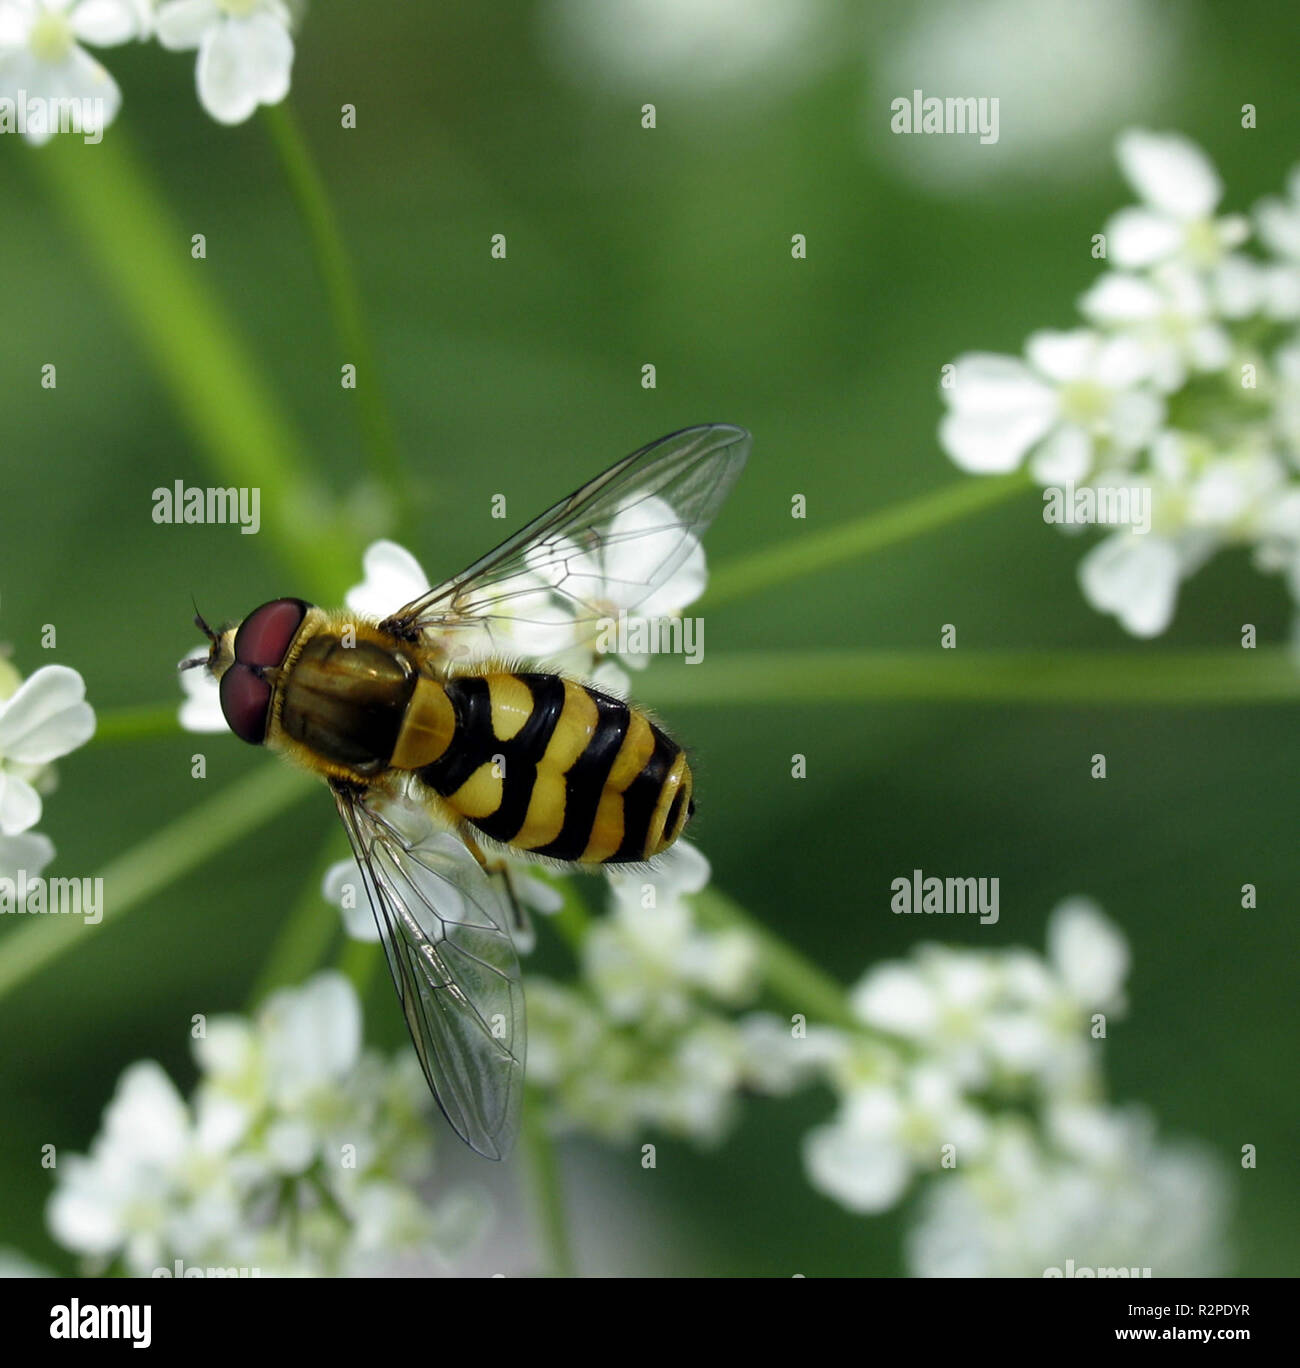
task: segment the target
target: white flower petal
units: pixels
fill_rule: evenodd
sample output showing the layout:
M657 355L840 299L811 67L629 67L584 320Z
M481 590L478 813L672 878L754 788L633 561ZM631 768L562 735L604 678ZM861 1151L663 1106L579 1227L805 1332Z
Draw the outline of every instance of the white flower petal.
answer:
M1194 329L1188 339L1188 352L1194 368L1202 372L1215 372L1225 368L1232 357L1232 346L1230 337L1224 329L1216 325L1207 324Z
M0 768L0 834L9 837L26 831L39 821L42 810L42 800L34 788L25 780Z
M894 1205L905 1189L910 1175L908 1160L899 1146L890 1142L858 1136L842 1124L817 1127L804 1138L803 1154L810 1181L849 1210L865 1214L883 1211Z
M45 764L81 746L93 735L95 726L94 712L85 701L85 683L79 672L64 666L44 666L25 680L16 693L0 707L0 756L25 764Z
M1184 234L1183 226L1175 219L1140 208L1126 208L1111 216L1104 229L1109 246L1109 258L1118 266L1129 268L1146 268L1173 255L1182 243Z
M0 3L0 48L16 48L26 43L31 23L31 17L24 3L9 3Z
M1127 631L1136 636L1149 637L1162 633L1172 620L1180 577L1179 557L1174 547L1162 537L1121 532L1109 537L1091 549L1080 563L1078 574L1083 595L1096 609L1116 615Z
M1130 956L1126 940L1095 903L1085 898L1071 898L1058 905L1050 916L1047 931L1048 951L1072 998L1086 1008L1103 1008L1118 1001L1130 966Z
M1112 271L1102 275L1079 300L1080 311L1096 323L1110 325L1127 324L1150 320L1158 316L1164 306L1161 294L1149 281L1134 275Z
M357 995L349 980L337 972L329 971L317 975L301 988L279 991L268 1001L261 1018L266 1027L266 1050L280 1091L290 1098L304 1087L336 1080L355 1064L360 1049L361 1019Z
M221 20L221 12L215 0L170 0L159 7L156 23L156 33L161 45L172 50L187 50L197 48L208 30Z
M1126 453L1141 450L1154 439L1164 418L1165 410L1163 401L1153 393L1139 390L1122 393L1115 398L1109 413L1110 436L1117 449Z
M29 878L39 876L55 855L53 844L43 833L26 830L19 834L0 835L0 877L15 878L19 871L25 871ZM0 774L0 789L5 779ZM0 820L0 830L4 826Z
M181 686L186 696L180 707L179 720L183 730L199 733L215 733L229 730L221 705L219 684L203 666L178 672ZM194 647L187 659L207 655L208 644Z
M1054 409L1054 397L1050 388L1043 383L1020 358L991 353L969 353L961 356L954 362L953 385L941 391L942 397L954 413L973 416L997 416L1030 412L1050 414Z
M1057 383L1064 383L1080 379L1090 374L1099 340L1096 334L1086 329L1076 329L1071 331L1041 330L1030 335L1025 344L1025 353L1033 368Z
M1203 151L1188 139L1178 134L1157 134L1134 128L1122 134L1117 142L1117 158L1123 173L1140 196L1150 206L1181 221L1209 217L1221 198L1223 187L1214 167Z
M1062 425L1051 434L1034 453L1030 467L1034 480L1045 487L1082 482L1091 470L1093 456L1093 444L1087 433L1076 425Z
M96 46L115 46L140 36L139 16L133 7L124 0L80 0L69 15L71 26L78 39Z
M1255 214L1261 240L1276 254L1300 261L1300 206L1275 198L1270 198L1263 201L1256 207Z
M1019 414L977 415L951 412L940 421L939 442L957 466L971 473L986 474L1008 472L1019 468L1027 451L1049 431L1054 421L1052 412L1024 412Z
M66 1161L69 1167L66 1175L52 1194L46 1208L46 1221L51 1234L62 1245L77 1252L101 1256L110 1254L118 1248L124 1233L121 1210L114 1194L106 1190L93 1165L84 1159L73 1157Z
M372 911L360 869L355 860L350 858L333 864L324 876L322 889L325 900L340 910L347 935L354 939L371 942L379 941L380 933Z
M939 1018L939 1004L931 987L913 966L899 963L887 963L873 968L851 993L850 1006L855 1016L866 1024L887 1032L913 1039L926 1037L936 1030Z
M103 1116L102 1139L107 1151L128 1155L134 1163L166 1166L176 1163L184 1153L190 1134L189 1114L184 1100L165 1071L153 1060L144 1060L131 1065L121 1076L114 1095Z
M247 18L231 18L205 32L201 41L197 66L197 82L200 101L213 119L226 124L238 124L248 119L260 104L274 105L288 94L294 51L293 40L282 25L266 15L255 14Z
M1150 364L1146 349L1134 338L1123 335L1109 338L1098 347L1093 361L1092 376L1101 385L1110 389L1121 389L1141 382L1149 374Z
M416 558L402 546L389 540L377 540L367 547L362 560L364 578L362 582L350 589L345 597L346 606L355 612L382 619L429 590L430 582Z

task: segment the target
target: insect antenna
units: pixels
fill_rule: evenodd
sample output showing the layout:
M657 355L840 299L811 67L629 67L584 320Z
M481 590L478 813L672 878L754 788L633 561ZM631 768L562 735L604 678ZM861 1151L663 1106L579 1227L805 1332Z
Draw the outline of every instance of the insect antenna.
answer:
M192 603L194 604L195 612L194 623L205 635L211 642L215 643L218 639L217 635L210 627L202 616L197 606L197 602L192 594Z

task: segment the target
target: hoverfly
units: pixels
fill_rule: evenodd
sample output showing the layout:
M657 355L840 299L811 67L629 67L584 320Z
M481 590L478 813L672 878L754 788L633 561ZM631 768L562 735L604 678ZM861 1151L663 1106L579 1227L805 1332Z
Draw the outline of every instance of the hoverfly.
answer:
M568 674L519 661L521 629L533 655L556 654L561 643L590 638L611 615L607 558L635 547L640 567L634 583L618 582L618 607L632 614L687 561L746 462L750 434L729 425L707 425L673 433L619 461L465 570L377 621L348 611L328 612L295 598L274 599L220 632L195 619L211 642L207 655L182 662L181 669L203 665L219 685L222 712L232 732L248 743L266 746L327 780L351 843L414 1047L434 1097L457 1135L486 1158L504 1158L518 1129L525 1056L525 1018L504 855L520 856L568 867L611 868L648 861L675 842L694 811L692 772L684 751L639 707Z

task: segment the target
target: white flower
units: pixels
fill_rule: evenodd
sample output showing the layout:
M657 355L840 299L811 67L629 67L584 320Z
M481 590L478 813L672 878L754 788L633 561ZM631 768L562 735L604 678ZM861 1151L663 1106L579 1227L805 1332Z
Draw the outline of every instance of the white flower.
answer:
M679 839L654 870L612 873L608 875L614 903L611 914L590 929L583 944L584 971L614 1021L681 1022L694 1012L694 995L701 992L723 1001L739 1001L754 989L757 971L757 952L751 937L734 927L709 932L696 928L694 912L685 898L705 888L710 874L707 859L687 842Z
M29 830L13 836L0 835L0 879L16 879L21 870L29 879L38 877L54 856L54 845L44 834Z
M1097 610L1115 615L1127 631L1138 637L1152 637L1164 632L1172 620L1183 569L1177 545L1164 537L1118 531L1090 549L1078 566L1078 578L1085 598Z
M83 42L96 46L114 46L147 35L148 16L141 0L0 0L0 97L28 106L27 141L41 145L59 131L60 109L75 111L73 130L94 137L113 121L121 102L120 90L110 74L79 45ZM44 115L33 120L32 101L41 101Z
M996 1001L1000 985L992 962L985 956L934 945L919 947L914 962L886 962L871 969L850 994L850 1008L865 1025L920 1046L930 1058L939 1059L965 1086L976 1086L986 1081L988 1070L984 1038L986 1018Z
M389 540L381 539L370 544L363 554L362 564L364 579L345 594L345 605L353 611L381 621L399 608L426 593L431 587L429 580L416 558L402 546Z
M1147 386L1152 364L1139 341L1126 337L1102 338L1087 330L1068 332L1040 331L1026 341L1026 360L984 353L972 353L957 359L954 385L942 392L950 410L940 424L940 440L952 459L964 469L977 473L1007 472L1018 468L1032 450L1032 474L1042 485L1084 480L1101 453L1123 461L1151 441L1164 416L1162 399Z
M1226 1186L1220 1166L1197 1148L1157 1145L1149 1119L1141 1111L1107 1112L1094 1108L1090 1118L1079 1112L1052 1127L1068 1144L1064 1155L1047 1152L1024 1121L1005 1119L997 1125L988 1161L975 1169L960 1166L930 1181L918 1222L907 1240L908 1263L914 1275L928 1277L1065 1277L1069 1263L1089 1276L1145 1276L1204 1276L1222 1272L1225 1262Z
M163 46L173 50L198 50L196 77L199 99L205 110L220 123L237 124L247 120L260 105L276 105L288 95L294 53L291 12L281 0L166 0L157 11L157 35Z
M569 589L597 607L607 631L612 631L623 614L630 619L674 619L703 593L707 580L706 557L698 538L681 534L679 517L667 502L655 496L644 496L623 506L613 517L599 546L587 551L570 542L556 565L551 552L537 552L530 562L560 589ZM621 663L642 669L648 661L646 654L628 651L620 656ZM601 623L588 624L583 642L590 647L593 637L600 650ZM544 554L548 563L543 568L539 558Z
M1300 263L1300 164L1289 172L1286 198L1268 197L1255 207L1255 218L1261 241L1278 256L1287 260Z
M1110 259L1123 268L1143 268L1177 257L1198 268L1209 268L1248 237L1248 223L1240 216L1213 218L1224 188L1211 162L1195 144L1179 134L1157 134L1141 130L1128 130L1117 139L1117 156L1124 174L1143 202L1142 206L1123 209L1110 219L1105 229Z
M805 1137L804 1158L811 1182L850 1210L865 1214L885 1210L902 1196L915 1170L939 1167L947 1146L959 1165L977 1160L985 1143L986 1123L982 1114L964 1101L958 1082L944 1069L928 1061L910 1070L900 1086L870 1085L847 1094L835 1122L816 1128Z
M1155 386L1166 393L1180 388L1191 370L1204 373L1224 370L1231 356L1231 341L1225 329L1216 321L1210 290L1195 272L1180 262L1170 262L1156 268L1148 277L1122 272L1108 272L1102 275L1078 302L1081 312L1097 325L1126 331L1129 336L1136 338L1148 354L1151 377Z
M36 671L9 697L0 703L0 835L14 835L30 828L40 819L42 808L39 786L48 778L48 764L87 742L95 730L95 714L85 700L85 683L78 671L52 664Z
M1300 467L1300 340L1295 340L1279 348L1274 357L1277 390L1273 418L1274 428L1288 449L1292 467Z
M228 725L221 707L219 684L204 666L178 671L182 691L185 696L179 710L179 721L184 730L200 733L211 733L227 731ZM195 647L186 658L207 657L210 643L204 643Z
M123 1249L131 1271L141 1275L159 1264L166 1245L166 1227L179 1182L179 1170L191 1137L185 1103L158 1064L145 1060L125 1071L103 1118L103 1126L88 1156L69 1156L59 1168L59 1184L49 1202L47 1217L52 1235L71 1250L94 1256L105 1256Z
M753 1012L738 1021L744 1056L743 1064L746 1080L752 1087L769 1094L784 1095L811 1081L820 1073L843 1062L849 1047L843 1033L835 1029L800 1023L801 1029L796 1033L789 1022L765 1012Z
M552 578L524 571L477 593L473 606L475 616L442 632L426 633L432 644L451 660L463 663L487 657L522 655L538 658L560 659L576 645L571 606L551 593ZM381 621L431 589L430 581L413 555L389 539L372 542L363 555L364 579L348 591L344 602L354 611ZM563 662L578 672L590 672L591 653L584 649L576 660ZM442 611L451 614L456 606L449 600Z
M330 972L274 995L255 1019L214 1017L194 1046L201 1082L188 1105L157 1065L147 1061L127 1069L87 1156L62 1160L47 1215L52 1233L68 1247L102 1262L120 1256L127 1272L139 1275L179 1258L190 1265L257 1266L266 1274L337 1275L376 1270L379 1239L386 1257L415 1254L440 1257L472 1233L473 1222L455 1216L448 1198L432 1211L417 1185L428 1179L432 1157L428 1116L432 1103L417 1060L406 1050L391 1064L360 1052L360 1005L349 981Z

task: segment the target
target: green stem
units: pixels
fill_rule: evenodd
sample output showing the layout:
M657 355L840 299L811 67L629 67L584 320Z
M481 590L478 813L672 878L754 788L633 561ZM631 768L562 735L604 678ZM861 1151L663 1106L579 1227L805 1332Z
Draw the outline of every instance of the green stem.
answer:
M180 699L168 704L153 704L96 710L96 731L87 745L95 747L182 735L179 719Z
M742 929L758 946L764 984L791 1009L813 1022L860 1031L863 1025L852 1014L843 988L776 935L765 928L730 897L715 886L710 885L692 898L692 904L704 925L716 928L727 926Z
M278 988L299 983L315 971L325 957L328 947L340 930L338 912L326 903L321 888L326 871L339 855L337 840L340 834L332 829L321 845L313 871L292 910L284 920L273 945L263 964L250 999L253 1007Z
M521 1135L527 1197L532 1210L541 1267L548 1277L575 1277L575 1266L567 1224L560 1169L553 1141L546 1129L543 1116L544 1096L530 1087L525 1094Z
M941 527L1004 501L1032 486L1028 474L1023 471L1008 475L964 480L897 506L863 516L820 532L807 531L796 540L789 540L726 563L711 573L709 585L698 609L708 609L767 588L844 563Z
M338 956L338 968L352 983L359 998L363 999L377 975L382 959L382 950L378 944L346 937Z
M788 705L810 703L1009 702L1049 706L1106 706L1287 703L1300 699L1300 666L1289 647L1262 647L1251 650L1172 651L1136 645L1130 649L1092 650L823 650L715 653L697 665L658 665L633 680L634 692L661 706ZM100 710L92 746L180 734L176 704Z
M302 591L325 602L341 597L361 550L303 458L304 447L291 421L214 296L205 277L212 267L191 257L192 224L180 225L131 149L120 123L99 146L84 146L78 139L58 138L31 159L121 305L122 312L222 483L260 490L261 525Z
M106 865L102 871L104 896L101 928L121 917L241 837L263 825L313 789L308 776L285 765L264 765L203 801ZM0 998L87 938L78 918L36 917L0 939Z
M1300 669L1288 647L1243 650L1174 651L1138 646L1125 650L1063 651L939 649L926 650L802 651L729 653L712 656L697 665L652 669L639 692L658 706L784 705L813 703L970 702L1071 706L1168 704L1173 705L1235 705L1294 702L1300 698Z
M361 292L324 181L288 101L264 109L267 126L313 244L314 256L325 288L337 338L345 353L344 360L356 365L360 425L374 473L388 491L395 520L400 520L409 507L409 490L364 317Z

